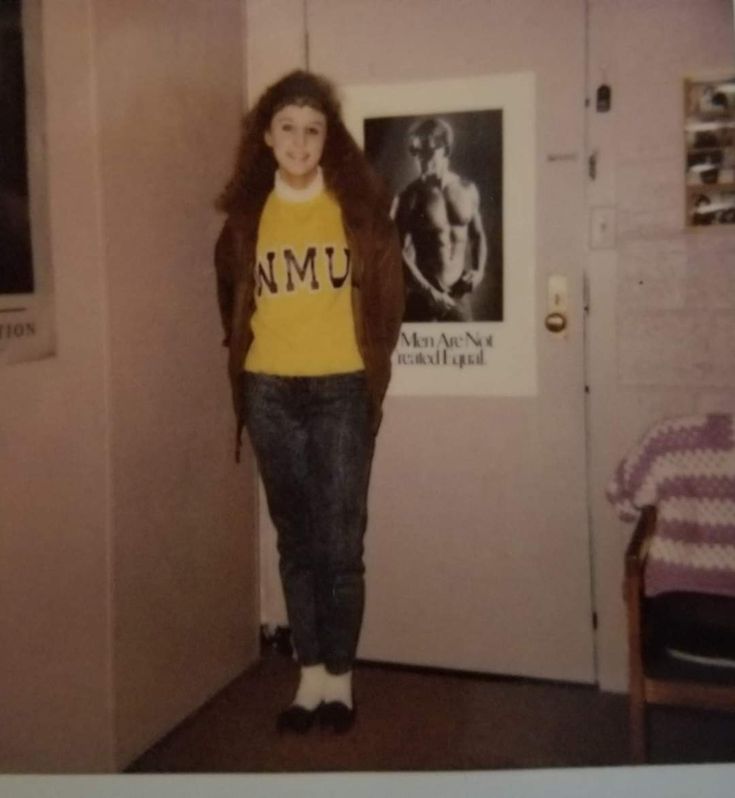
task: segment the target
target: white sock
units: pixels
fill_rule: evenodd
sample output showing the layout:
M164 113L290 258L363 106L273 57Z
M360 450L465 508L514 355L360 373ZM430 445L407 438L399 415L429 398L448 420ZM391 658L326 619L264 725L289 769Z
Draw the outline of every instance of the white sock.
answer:
M352 670L343 674L335 675L325 671L325 676L323 686L323 700L326 702L338 701L344 704L351 709L353 705L352 696Z
M294 699L292 703L311 711L315 709L323 701L324 684L327 674L323 663L311 666L305 666L301 668L300 682Z

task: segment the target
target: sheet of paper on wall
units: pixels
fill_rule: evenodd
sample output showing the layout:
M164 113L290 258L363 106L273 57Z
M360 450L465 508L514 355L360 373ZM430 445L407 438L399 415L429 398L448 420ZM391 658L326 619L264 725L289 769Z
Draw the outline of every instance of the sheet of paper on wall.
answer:
M40 40L37 22L37 4L29 3L23 16L19 2L5 4L2 17L3 33L0 43L0 136L3 150L0 160L0 363L14 363L48 357L55 352L52 286L48 237L48 213L44 142L44 96L40 65L40 47L34 47Z

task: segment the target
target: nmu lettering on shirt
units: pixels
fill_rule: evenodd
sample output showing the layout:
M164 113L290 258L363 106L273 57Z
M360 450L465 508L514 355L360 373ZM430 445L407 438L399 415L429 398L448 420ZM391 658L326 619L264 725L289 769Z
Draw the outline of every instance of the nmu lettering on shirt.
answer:
M269 250L264 253L264 259L259 258L256 271L257 296L261 297L265 291L272 296L281 293L292 293L304 287L313 292L321 291L325 286L329 290L339 290L346 282L350 274L351 256L349 248L341 247L344 257L342 264L334 263L340 258L335 256L337 248L331 245L307 246L302 262L290 247L286 247L281 250L282 268L277 268L278 251ZM317 266L317 256L321 250L326 261L326 275Z

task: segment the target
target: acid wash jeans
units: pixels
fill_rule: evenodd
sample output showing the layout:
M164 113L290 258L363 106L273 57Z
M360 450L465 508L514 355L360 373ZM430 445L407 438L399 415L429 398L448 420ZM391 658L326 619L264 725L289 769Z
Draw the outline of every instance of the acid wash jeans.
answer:
M276 527L281 576L294 646L301 666L323 663L331 674L343 674L352 668L362 621L364 602L363 540L367 518L367 495L374 445L369 398L364 372L315 377L285 377L246 372L242 376L244 419L258 461L272 521Z

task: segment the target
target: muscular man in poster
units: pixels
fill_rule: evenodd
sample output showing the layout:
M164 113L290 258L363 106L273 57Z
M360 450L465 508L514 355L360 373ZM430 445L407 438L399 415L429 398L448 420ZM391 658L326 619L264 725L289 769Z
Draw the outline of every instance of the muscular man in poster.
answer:
M419 123L409 135L409 152L416 158L420 175L399 194L394 203L393 214L402 241L408 288L404 321L467 321L473 319L469 296L483 279L487 260L487 242L480 213L480 196L475 184L450 170L449 159L453 142L453 130L446 121L436 118L429 118Z

